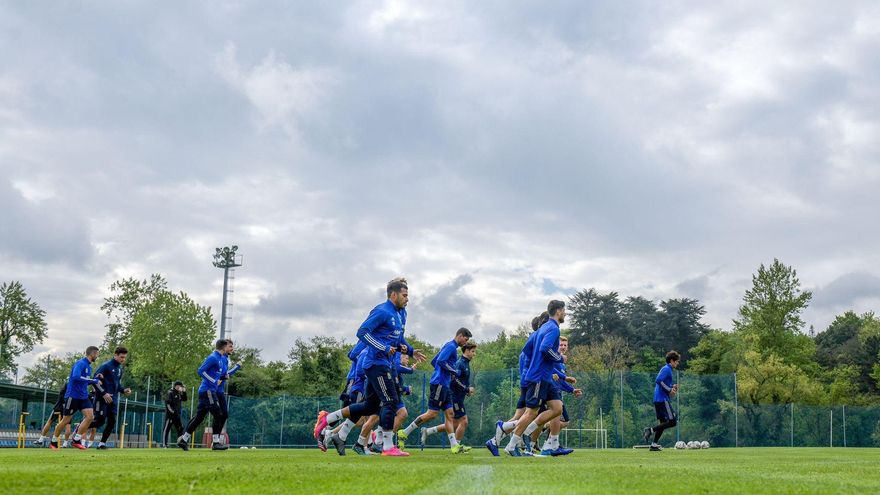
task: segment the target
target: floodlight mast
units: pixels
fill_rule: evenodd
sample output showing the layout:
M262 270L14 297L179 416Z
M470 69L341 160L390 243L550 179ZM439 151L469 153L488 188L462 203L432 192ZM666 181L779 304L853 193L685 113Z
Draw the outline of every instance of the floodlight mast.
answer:
M216 248L214 256L213 266L224 269L224 279L221 311L220 332L220 339L224 339L226 332L226 320L229 273L230 268L242 266L242 263L236 261L236 253L238 246L234 245L230 247Z

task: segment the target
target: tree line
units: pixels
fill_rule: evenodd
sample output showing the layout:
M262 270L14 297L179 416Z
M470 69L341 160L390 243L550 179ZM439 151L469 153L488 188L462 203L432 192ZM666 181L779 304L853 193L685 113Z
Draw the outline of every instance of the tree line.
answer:
M856 314L850 310L836 317L826 330L814 336L806 330L802 315L813 295L802 289L795 269L775 259L771 264L759 266L744 297L731 331L712 328L702 320L706 312L698 300L685 298L656 301L636 295L622 299L616 291L602 292L592 287L573 294L568 301L569 368L573 373L626 370L656 373L667 350L676 349L683 355L682 371L697 374L737 374L739 399L745 404L838 404L867 405L880 403L880 321L873 313ZM142 386L150 376L153 392L160 391L176 380L196 384L195 372L216 337L216 322L209 308L193 301L186 293L170 291L165 277L155 274L146 279L125 278L112 284L101 308L107 318L101 359L109 359L118 344L129 348L128 380ZM264 360L259 349L238 346L235 358L244 368L229 385L232 396L261 397L283 394L316 397L337 395L350 363L346 356L354 342L316 335L308 339L295 339L284 360ZM19 282L0 284L0 379L9 379L17 358L46 339L45 312L29 298ZM471 367L476 371L516 369L519 353L531 329L525 324L478 343L478 354ZM76 349L63 356L47 356L26 370L20 382L53 388L61 385L81 350ZM438 349L414 336L407 338L430 354Z

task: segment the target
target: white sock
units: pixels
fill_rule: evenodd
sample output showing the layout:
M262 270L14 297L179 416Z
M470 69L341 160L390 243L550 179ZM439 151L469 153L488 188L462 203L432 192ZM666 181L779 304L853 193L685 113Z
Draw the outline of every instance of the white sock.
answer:
M73 440L76 441L81 441L82 437L79 433L78 433L74 435Z
M438 432L438 426L433 426L435 427L430 427L425 430L425 435L428 436Z
M514 420L516 421L512 421L504 422L501 427L501 428L504 433L509 433L513 431L518 423L518 420Z
M105 443L104 442L100 442L99 441L98 446L105 446Z
M38 441L41 443L46 442L44 441L48 438L45 436L41 435Z
M215 443L220 443L220 435L218 434L213 434L212 437L212 442Z
M346 419L339 431L337 435L341 440L345 441L348 435L353 428L357 425L349 419Z
M328 414L326 418L328 423L328 424L332 424L344 419L342 414L342 410L338 410Z
M522 439L519 435L513 434L505 450L512 451L522 443Z
M358 436L357 443L357 444L363 446L361 447L366 447L367 445L367 438L366 438L362 436ZM369 431L368 434L369 436Z
M57 439L59 438L54 436L52 437L51 438L51 442L53 442L57 443L59 439Z
M393 439L393 432L383 430L382 436L383 438L383 451L389 451L395 447Z
M407 436L410 434L419 427L420 423L418 418L412 422L404 431Z
M540 427L534 420L533 422L529 424L524 432L524 436L526 436L530 435Z
M449 433L448 436L451 448L459 444L454 433Z
M187 432L185 432L182 436L183 440L187 442L190 440L191 436L191 434Z
M374 431L376 435L376 438L382 438L384 433L384 429L380 426L374 430Z
M550 443L550 447L551 449L555 449L559 448L559 435L550 435L548 436L548 440Z

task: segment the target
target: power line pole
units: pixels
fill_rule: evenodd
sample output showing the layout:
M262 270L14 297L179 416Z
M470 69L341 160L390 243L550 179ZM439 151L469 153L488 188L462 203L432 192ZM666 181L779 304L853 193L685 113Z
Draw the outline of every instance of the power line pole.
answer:
M222 301L220 327L220 339L225 338L226 330L226 324L227 300L229 289L229 272L231 268L242 266L241 258L236 259L236 253L238 246L234 245L230 247L216 248L214 256L213 266L224 269L224 280Z

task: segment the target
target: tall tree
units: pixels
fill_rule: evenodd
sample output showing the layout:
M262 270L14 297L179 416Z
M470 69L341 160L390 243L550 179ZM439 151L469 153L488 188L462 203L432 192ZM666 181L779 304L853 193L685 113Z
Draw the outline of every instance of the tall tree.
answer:
M786 363L807 366L812 362L815 349L813 340L802 332L804 324L801 314L813 296L810 291L802 291L795 270L775 259L768 268L761 264L757 272L752 278L753 286L746 291L742 305L739 309L738 318L734 320L734 330L741 334L751 349L766 357L772 354L778 356Z
M626 324L621 314L622 305L618 298L618 293L612 291L607 294L601 294L592 288L587 290L582 290L571 296L567 312L570 316L570 346L589 345L612 336L620 337L629 342Z
M166 291L160 291L155 294L153 299L138 310L131 321L126 344L132 357L131 373L138 378L151 377L156 390L160 390L177 380L193 384L197 379L197 369L206 356L212 351L212 342L216 334L216 323L212 315L210 308L198 305L183 292L176 294Z
M30 352L35 345L43 342L47 333L47 325L45 321L45 311L35 302L28 297L25 290L20 282L14 281L0 285L0 377L14 373L17 369L15 359L22 354Z
M128 340L131 324L138 311L147 304L154 300L159 293L167 290L167 281L160 274L152 274L149 279L139 280L132 278L127 278L113 282L110 287L111 296L105 298L101 308L107 316L109 321L106 326L107 330L104 339L103 345L105 349L112 349Z
M682 357L683 365L687 368L690 355L689 350L698 344L701 338L709 332L709 326L700 320L705 313L705 309L697 300L685 298L683 299L670 299L660 303L661 310L658 316L658 338L653 347L662 353L674 349L678 350Z
M25 373L22 379L22 383L28 384L39 387L43 387L53 390L57 389L68 379L74 363L83 357L82 352L71 352L62 357L54 356L48 356L35 362L32 366L25 369Z
M293 393L308 396L330 396L338 394L342 387L345 374L348 370L350 362L343 350L342 343L335 338L323 336L314 336L308 341L298 338L288 353L291 371L286 381L285 388Z

